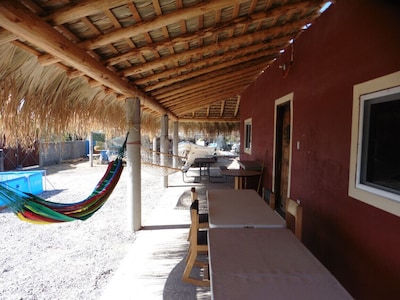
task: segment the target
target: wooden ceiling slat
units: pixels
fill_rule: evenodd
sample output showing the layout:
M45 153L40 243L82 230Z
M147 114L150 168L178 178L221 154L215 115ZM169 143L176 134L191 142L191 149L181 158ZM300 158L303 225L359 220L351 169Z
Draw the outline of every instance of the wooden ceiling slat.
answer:
M180 117L179 122L199 122L210 123L214 122L219 123L236 123L240 122L240 119L232 118L192 118L181 118Z
M225 107L225 101L222 101L222 103L220 111L220 115L222 118L223 114Z
M213 72L218 72L223 73L225 68L234 67L234 69L239 69L243 66L248 65L255 65L255 64L264 66L272 61L270 58L277 50L269 52L261 52L251 55L243 56L237 59L232 59L222 63L218 64L211 64L214 59L210 59L211 62L209 67L204 67L192 72L182 75L173 77L170 79L161 81L160 83L153 84L142 89L147 92L153 92L150 94L155 95L160 94L168 90L173 90L179 87L188 85L188 80L192 79L199 80L200 76L206 76L211 77ZM191 64L192 69L196 69L201 63L197 63L195 64ZM184 67L178 69L183 73ZM218 58L215 59L218 61ZM142 80L139 81L143 82Z
M52 2L27 0L1 0L0 6L0 45L11 43L37 56L43 66L53 65L66 71L69 78L81 77L87 81L91 87L101 87L105 94L115 95L115 99L139 96L142 100L141 106L144 112L158 115L168 113L173 120L190 117L206 120L237 120L240 116L240 93L252 82L280 55L280 51L290 45L290 40L297 38L304 26L319 16L319 8L328 0L224 0L212 1L172 0L168 1L154 0L143 2L128 0L113 0L107 1L89 0Z
M102 13L102 12L111 8L120 6L133 1L131 0L110 0L106 1L90 0L83 0L85 1L80 1L61 8L44 17L44 20L48 22L53 25L59 25L74 21L81 18L86 17L90 15Z
M234 112L234 116L235 118L238 114L239 108L240 108L240 104L241 96L239 95L236 102L236 106Z
M54 56L58 57L62 60L67 62L72 66L100 82L104 85L113 89L119 93L134 97L140 96L147 100L152 107L156 110L170 115L175 120L175 115L168 111L158 103L130 84L123 81L113 72L97 62L97 61L65 37L61 35L50 26L39 18L18 2L10 0L5 0L0 2L0 25L4 28L33 43ZM19 23L14 21L19 19Z
M185 20L202 15L204 11L211 11L232 5L231 0L222 0L218 1L214 1L206 2L176 11L175 12L160 16L152 21L145 21L138 24L138 25L120 29L111 33L102 36L95 39L89 40L80 44L80 46L86 49L94 49L114 42L124 38L141 34L152 31L156 28L160 28L180 21ZM241 3L247 0L240 0Z
M256 42L263 43L266 39L282 32L280 28L276 27L277 28L263 30L256 33L243 35L243 36L233 38L218 42L218 44L212 44L199 49L197 48L186 51L183 53L173 55L149 62L144 65L126 69L122 72L123 76L130 76L151 70L155 68L161 67L172 61L176 62L180 60L186 60L200 57L202 52L216 52L222 48L226 47L228 48L234 45L242 45L244 44L251 45ZM289 44L290 37L285 36L273 40L268 44L272 47L280 45L281 49ZM296 27L305 25L306 20L296 21L285 26L289 31L291 27L296 28Z
M193 103L193 98L200 98L222 90L224 91L228 89L231 91L231 95L233 96L237 95L237 90L240 90L249 83L252 78L253 80L253 75L251 74L247 76L243 76L243 78L236 78L235 80L229 79L219 81L215 84L209 83L190 90L186 92L181 92L180 95L172 95L168 98L168 102L164 97L165 105L170 108L172 107L177 108L172 105L175 103L186 104L187 100ZM184 95L185 102L182 100ZM248 81L246 80L251 79Z
M193 105L197 99L202 99L207 97L212 94L217 94L222 93L227 96L228 94L232 97L237 96L238 92L242 90L242 85L238 85L244 81L238 80L233 81L235 82L230 82L223 85L211 86L208 88L204 87L197 90L191 90L185 97L185 101L182 101L182 96L178 98L172 96L166 105L168 107L175 110L180 106L186 106L188 101Z
M160 99L159 95L163 95L165 96L172 95L176 92L184 91L183 92L188 90L192 85L200 83L201 84L207 83L210 81L215 81L214 78L217 77L223 78L230 77L235 78L233 77L238 77L238 73L239 75L245 74L249 72L254 74L254 72L262 70L263 67L258 60L254 62L247 62L241 65L236 68L234 66L230 66L226 68L204 74L201 76L189 79L185 82L178 85L169 86L166 88L158 90L159 94L153 95L159 99Z
M224 98L230 98L232 94L227 92L225 93L220 92L222 93L215 94L211 96L208 98L197 99L195 103L187 105L188 106L178 107L176 108L176 112L179 117L180 117L185 114L190 112L201 108L211 104Z
M196 98L201 97L202 93L206 93L208 97L214 91L224 90L228 87L232 87L236 89L241 89L249 83L253 79L254 75L250 74L246 75L245 74L240 78L227 78L214 83L211 81L202 85L198 85L192 89L185 91L179 91L180 96L178 95L171 95L168 97L168 101L165 97L161 103L164 103L165 106L170 107L177 103L182 104L191 101L192 97ZM232 96L238 95L232 91Z

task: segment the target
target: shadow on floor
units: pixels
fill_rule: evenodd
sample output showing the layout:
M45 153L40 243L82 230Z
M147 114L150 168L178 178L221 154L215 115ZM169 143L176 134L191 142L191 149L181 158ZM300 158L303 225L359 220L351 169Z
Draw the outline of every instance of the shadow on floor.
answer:
M182 281L182 275L184 271L186 258L185 256L171 271L166 281L163 292L163 300L183 300L202 299L206 300L211 298L210 288L204 287L198 287L194 285L186 283ZM198 275L200 274L195 274L195 276Z

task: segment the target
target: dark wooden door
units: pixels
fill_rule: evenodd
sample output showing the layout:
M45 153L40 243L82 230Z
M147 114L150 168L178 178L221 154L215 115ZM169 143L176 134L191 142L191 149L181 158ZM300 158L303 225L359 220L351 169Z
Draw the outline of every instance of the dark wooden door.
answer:
M288 102L281 105L277 106L276 142L275 163L275 182L274 186L276 210L283 216L285 216L286 201L288 193L289 183L290 143L291 132L290 103Z

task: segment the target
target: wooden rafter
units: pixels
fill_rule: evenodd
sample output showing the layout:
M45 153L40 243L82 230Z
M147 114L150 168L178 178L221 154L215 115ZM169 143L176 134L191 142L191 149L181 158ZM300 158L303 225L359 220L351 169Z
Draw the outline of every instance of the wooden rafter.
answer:
M309 24L319 16L319 10L326 0L280 0L276 1L254 0L230 0L200 1L178 0L167 1L151 0L145 4L130 0L112 0L108 1L88 0L75 1L71 0L56 1L58 7L52 1L4 0L0 2L0 46L10 43L36 56L43 67L55 67L64 70L70 79L83 78L92 88L101 89L107 95L112 95L118 101L131 97L141 97L143 111L159 114L168 114L173 120L186 119L188 115L205 120L235 120L240 118L240 93L280 56L283 49L293 49L293 42Z

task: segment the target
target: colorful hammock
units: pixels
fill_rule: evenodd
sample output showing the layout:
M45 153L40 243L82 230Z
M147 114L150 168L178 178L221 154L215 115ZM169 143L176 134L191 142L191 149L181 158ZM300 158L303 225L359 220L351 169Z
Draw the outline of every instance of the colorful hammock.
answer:
M110 162L104 176L101 179L91 194L85 199L79 202L71 203L59 203L48 201L30 193L27 193L16 190L12 190L8 187L0 183L0 197L2 201L6 203L6 207L15 213L21 220L37 224L44 224L66 222L77 220L85 220L89 218L102 207L109 197L117 184L123 170L123 157L126 145L126 139L123 146L122 146L118 156L114 161Z

